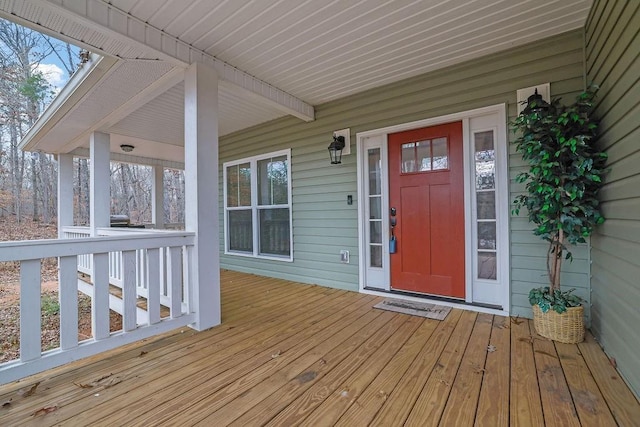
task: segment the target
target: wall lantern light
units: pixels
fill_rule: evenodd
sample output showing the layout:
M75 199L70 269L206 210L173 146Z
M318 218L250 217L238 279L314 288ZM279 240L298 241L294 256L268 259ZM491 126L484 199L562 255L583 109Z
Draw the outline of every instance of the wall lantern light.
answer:
M528 97L526 106L523 111L526 114L534 113L539 112L546 111L550 106L550 104L544 100L542 95L538 93L537 88L534 93Z
M127 144L123 144L121 145L120 146L121 150L126 153L129 153L133 151L135 147L133 145Z
M340 136L334 135L333 140L330 144L328 148L331 162L331 164L341 164L342 153L345 146L345 136Z

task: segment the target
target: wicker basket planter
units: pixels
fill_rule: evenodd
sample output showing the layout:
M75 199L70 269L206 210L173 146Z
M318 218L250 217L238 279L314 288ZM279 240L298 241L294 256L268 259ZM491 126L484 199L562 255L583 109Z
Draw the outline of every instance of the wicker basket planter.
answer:
M543 313L537 304L532 306L534 317L534 326L537 333L542 336L558 342L565 343L575 344L583 341L585 332L584 325L584 310L582 306L578 307L569 307L565 313L560 314L553 310Z

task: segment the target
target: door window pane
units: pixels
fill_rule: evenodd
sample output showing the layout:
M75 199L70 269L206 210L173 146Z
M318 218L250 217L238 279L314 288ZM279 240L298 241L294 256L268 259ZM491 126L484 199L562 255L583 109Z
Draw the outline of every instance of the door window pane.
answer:
M448 146L446 137L436 138L437 139L432 140L432 170L439 170L448 169Z
M380 148L377 148L368 150L369 182L369 195L381 195L381 165Z
M382 225L381 221L370 221L370 242L373 243L381 243L382 241Z
M402 173L410 173L416 170L415 166L416 156L415 147L415 143L408 143L402 144L401 153L402 165L401 169Z
M371 245L370 248L370 267L376 267L381 268L382 266L382 247L378 245Z
M249 209L245 209L241 210L234 210L228 211L229 248L230 251L247 252L252 253L253 251L252 211Z
M417 170L422 171L429 171L432 169L431 162L432 161L431 154L431 144L429 140L417 142L416 147L418 166Z
M493 131L486 131L474 133L475 156L476 184L476 189L491 189L495 188L495 151L494 146Z
M477 219L496 219L496 208L495 191L485 191L476 193L477 211Z
M496 253L490 252L478 252L478 278L482 279L497 280L497 258Z
M289 249L290 233L289 208L278 208L276 209L263 209L259 210L260 250L260 254L289 256L290 252Z
M443 170L448 169L448 144L446 136L430 140L425 140L417 142L407 143L403 144L401 150L402 166L401 173L422 172L427 172L435 170Z
M477 230L478 232L478 249L496 249L496 222L479 222Z
M369 216L370 214L370 219L381 219L382 217L381 201L381 197L375 196L374 197L370 197L370 209Z
M276 205L288 203L288 174L287 155L273 158L261 160L257 162L258 168L258 187L259 205Z

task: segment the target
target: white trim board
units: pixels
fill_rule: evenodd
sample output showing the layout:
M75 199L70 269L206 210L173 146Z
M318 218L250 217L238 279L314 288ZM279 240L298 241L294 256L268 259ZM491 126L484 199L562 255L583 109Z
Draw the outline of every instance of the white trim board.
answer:
M383 190L382 208L383 212L382 224L388 224L388 163L386 159L387 134L447 123L461 121L463 128L464 179L465 209L465 304L458 304L463 308L469 308L472 303L501 306L503 310L489 309L493 313L508 314L510 309L509 237L508 149L506 104L499 104L471 110L415 121L357 133L356 138L357 151L359 259L359 291L365 293L378 292L370 288L380 289L382 295L386 295L383 291L390 291L389 247L383 243L383 268L376 272L368 266L368 242L367 237L368 221L366 216L368 199L365 186L368 181L365 176L368 167L366 155L368 149L377 144L381 149L382 186ZM495 188L498 199L496 206L497 229L496 234L497 246L500 250L497 268L498 279L495 281L476 279L474 275L476 268L475 260L477 251L475 242L476 230L475 204L473 205L475 190L474 154L472 149L473 133L490 128L494 130L494 140L496 157ZM383 241L388 243L389 237L388 227L383 226ZM368 278L374 274L377 282L373 285ZM426 300L426 296L415 296L420 300Z

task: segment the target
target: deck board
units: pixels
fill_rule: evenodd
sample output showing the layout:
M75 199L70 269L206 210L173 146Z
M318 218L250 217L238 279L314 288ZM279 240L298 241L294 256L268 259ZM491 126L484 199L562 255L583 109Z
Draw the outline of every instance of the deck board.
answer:
M455 329L422 390L411 411L405 425L412 426L419 426L438 425L448 399L466 347L469 341L477 315L476 312L464 311Z
M483 374L482 383L475 420L475 426L482 426L505 427L509 425L509 401L510 379L510 318L494 316L489 344L493 351L488 351ZM501 391L496 394L496 390Z
M533 340L527 319L513 318L511 322L511 372L510 395L510 425L515 426L523 425L539 426L544 425L544 419L539 386L533 349Z
M540 395L544 418L547 425L580 426L574 404L565 379L561 363L553 342L542 338L536 333L532 322L529 323L531 336L533 337L533 348L539 386L541 391Z
M493 316L486 314L478 314L471 336L468 342L459 368L439 424L443 425L468 426L473 426L477 409L479 397L491 333ZM462 412L460 408L466 408Z
M357 425L368 425L382 407L401 379L407 372L419 353L426 345L436 328L441 322L433 320L424 322L401 349L397 352L395 356L380 372L375 379L361 394L336 423L339 426L347 427Z
M334 307L317 306L317 312L312 308L302 308L297 316L288 315L286 320L272 324L266 323L261 327L257 326L239 334L233 334L221 341L191 344L191 351L187 356L180 359L180 368L167 372L153 368L142 371L124 371L136 378L135 390L119 394L114 387L104 391L110 395L109 401L94 410L81 414L77 419L83 424L90 424L100 421L104 415L104 411L120 410L113 421L127 421L128 411L134 410L140 418L146 418L141 415L151 411L154 420L160 421L162 416L172 416L176 408L168 404L177 394L190 403L190 410L206 399L209 393L225 386L236 378L250 375L259 366L272 359L272 355L278 352L286 352L298 342L296 335L301 329L313 325L312 331L321 331L324 326L340 319L342 312L350 302L353 307L353 301L339 299L347 296L343 294L336 298ZM157 363L165 366L174 358L165 358ZM327 317L327 310L338 310L333 316ZM174 385L171 389L164 387L167 381ZM160 405L160 411L152 409L155 405ZM84 402L85 407L92 402Z
M587 332L584 342L578 345L579 349L593 376L606 402L619 425L626 426L631 426L635 423L640 425L640 407L635 397L618 373L599 345L591 334Z
M583 358L578 346L569 344L555 343L556 350L559 356L568 386L572 396L574 405L581 423L588 426L593 425L604 427L617 425L614 419Z
M423 321L416 317L410 317L381 347L364 362L359 365L356 370L327 397L304 421L301 425L312 426L333 425L371 383L377 375L394 357Z
M536 335L528 320L507 318L454 309L443 322L373 309L380 298L356 293L234 272L222 271L223 325L200 333L185 328L98 355L1 387L0 402L10 402L0 408L0 425L217 425L253 426L258 425L339 425L343 426L446 425L633 425L640 417L640 406L589 332L586 341L580 345L556 344ZM42 407L57 408L46 415L33 416ZM37 387L31 395L20 394L37 383Z
M438 359L451 336L462 315L462 310L452 310L445 320L438 325L436 330L425 345L391 394L386 398L383 406L370 424L379 426L401 424L405 422L426 382L429 378Z

